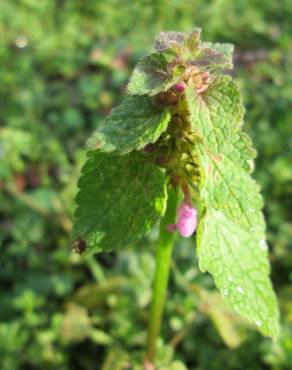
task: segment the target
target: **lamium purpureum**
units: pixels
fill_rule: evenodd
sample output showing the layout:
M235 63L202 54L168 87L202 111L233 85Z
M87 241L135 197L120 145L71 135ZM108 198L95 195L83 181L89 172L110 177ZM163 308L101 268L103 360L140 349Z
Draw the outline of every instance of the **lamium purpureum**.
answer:
M159 332L168 278L174 232L184 237L195 235L197 254L201 271L210 273L227 303L266 336L276 337L278 333L278 307L269 276L270 270L265 239L265 224L262 212L263 203L258 186L251 176L255 154L250 138L242 131L244 110L239 90L235 82L225 71L232 68L233 45L205 42L201 41L199 28L189 34L177 32L161 32L155 40L155 52L142 58L135 68L128 84L129 97L108 116L87 142L88 158L82 170L76 201L77 205L72 236L73 248L84 255L122 249L135 245L161 217L156 259L157 264L153 288L153 297L150 313L146 354L148 367L155 362L155 345Z

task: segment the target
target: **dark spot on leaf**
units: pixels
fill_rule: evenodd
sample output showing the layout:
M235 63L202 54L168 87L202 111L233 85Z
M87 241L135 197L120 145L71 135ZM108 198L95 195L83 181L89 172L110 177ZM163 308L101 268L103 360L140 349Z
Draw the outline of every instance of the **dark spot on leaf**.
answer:
M78 239L73 242L72 241L71 247L73 251L79 254L83 254L85 252L87 245L86 247L86 242L80 238L78 238Z

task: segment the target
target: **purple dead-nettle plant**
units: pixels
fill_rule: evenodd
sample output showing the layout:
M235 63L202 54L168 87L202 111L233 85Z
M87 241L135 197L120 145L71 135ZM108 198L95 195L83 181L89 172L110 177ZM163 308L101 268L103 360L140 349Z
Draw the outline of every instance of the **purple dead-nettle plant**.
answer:
M87 142L88 158L83 168L78 185L79 189L76 199L77 206L72 234L72 246L83 255L122 249L135 245L152 227L160 219L160 231L156 259L157 265L153 288L153 299L150 313L146 354L147 364L154 364L155 345L159 332L166 290L174 236L193 237L201 271L210 273L227 304L251 323L264 335L276 337L278 333L278 312L277 303L269 277L269 267L265 237L265 224L262 212L263 202L258 186L251 176L255 154L250 138L242 130L244 110L238 86L225 71L232 69L233 45L202 42L199 28L189 34L178 32L161 32L155 40L156 51L142 58L133 71L127 90L130 96L108 116Z

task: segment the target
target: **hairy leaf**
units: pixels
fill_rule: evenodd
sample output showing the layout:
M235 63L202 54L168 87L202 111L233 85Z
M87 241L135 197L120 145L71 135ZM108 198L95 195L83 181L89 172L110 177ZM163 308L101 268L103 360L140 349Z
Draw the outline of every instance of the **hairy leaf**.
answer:
M199 189L199 196L205 207L205 213L201 216L198 235L198 245L200 266L203 271L207 270L213 275L217 286L228 297L228 301L235 310L254 323L263 334L273 336L277 335L278 312L275 298L269 278L269 273L265 239L265 222L261 211L263 204L258 185L250 176L251 168L255 154L248 136L240 131L243 113L243 108L239 92L236 86L229 77L223 76L215 79L204 94L198 94L191 88L186 89L186 97L188 102L191 122L193 129L198 130L202 139L197 145L202 179Z
M195 28L188 36L185 42L185 45L188 49L192 56L196 56L200 49L201 43L200 37L201 35L201 29L199 28Z
M155 49L160 52L171 48L174 47L182 45L186 40L188 35L187 34L182 32L168 31L163 31L165 32L160 32L155 38Z
M160 92L168 90L171 87L177 82L183 73L183 69L177 68L169 68L169 57L175 58L171 53L164 54L162 53L154 53L150 55L143 58L137 65L134 70L127 88L130 94L144 95L146 94L151 95L155 95Z
M235 140L235 133L237 133L242 123L243 115L244 111L240 94L237 86L229 76L219 76L214 79L208 89L202 94L196 94L192 87L189 86L186 90L186 95L190 113L191 123L194 130L199 130L202 135L204 143L213 153L220 154L224 153L226 148L229 146L231 141Z
M160 32L155 39L155 46L156 50L160 52L164 51L168 51L171 49L177 52L175 53L187 60L191 59L196 56L200 50L201 42L200 38L201 34L201 28L196 28L190 33L186 33L170 31L166 32Z
M111 115L106 118L104 122L88 141L86 146L90 149L98 149L103 152L108 152L117 151L124 154L134 149L138 150L144 147L146 144L155 142L159 137L167 128L168 123L170 119L170 114L168 110L155 106L150 98L146 96L133 96L124 101L122 104L113 110Z
M200 153L202 168L204 174L205 180L201 187L200 192L201 198L207 207L213 207L220 210L237 224L251 232L257 230L259 235L257 237L261 239L265 237L264 232L265 227L263 217L260 211L263 205L263 201L259 191L259 187L255 181L251 178L249 174L240 167L238 162L234 162L226 156L222 156L219 160L213 157L208 154L204 155L201 147Z
M239 132L233 139L231 145L225 148L225 154L230 160L235 162L236 164L241 166L244 170L250 173L254 170L254 162L253 160L256 156L256 150L252 146L252 142L250 138L247 134L243 132Z
M278 332L278 310L275 295L269 277L269 266L267 256L267 248L264 240L258 240L253 233L246 230L238 225L227 217L220 211L213 208L208 208L200 224L198 232L198 253L200 266L201 270L210 272L213 276L216 284L223 295L225 300L240 314L246 318L258 328L264 335L273 336L277 336Z
M76 198L77 208L75 212L75 220L72 235L73 240L82 239L86 244L86 254L96 252L125 248L133 245L150 230L153 225L164 212L166 199L166 186L165 176L162 170L146 161L142 154L134 152L124 156L110 155L95 151L89 153L89 157L84 167L78 184L79 190Z
M232 44L222 43L201 42L200 38L202 29L196 28L190 33L175 32L173 31L159 33L155 40L155 47L158 52L160 52L172 49L185 60L195 65L207 67L210 69L233 69L233 55L234 47Z
M214 69L214 68L227 69L233 69L233 56L234 46L231 44L227 44L204 42L201 46L200 56L198 58L198 65L209 66Z

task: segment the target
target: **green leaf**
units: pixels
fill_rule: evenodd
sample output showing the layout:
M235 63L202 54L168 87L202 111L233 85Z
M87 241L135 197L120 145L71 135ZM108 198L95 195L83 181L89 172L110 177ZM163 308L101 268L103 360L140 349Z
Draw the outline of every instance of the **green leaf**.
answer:
M159 52L175 47L183 45L186 40L188 36L188 34L183 32L169 31L163 31L158 34L155 38L155 49Z
M179 81L183 74L187 65L195 65L205 67L209 70L226 69L232 69L232 65L233 45L229 44L209 43L201 43L200 38L201 30L197 28L190 33L175 32L171 31L167 32L162 32L155 38L155 47L158 52L145 57L139 62L135 68L128 85L128 90L130 94L145 95L143 94L154 95L160 92L166 91Z
M157 51L162 52L172 50L183 59L187 61L192 59L197 56L200 50L201 42L200 38L201 34L201 28L196 28L190 33L176 32L172 31L160 32L155 39L155 47Z
M202 147L200 148L201 168L204 174L205 181L201 184L200 191L200 195L206 207L213 207L217 209L221 209L224 214L236 223L248 231L257 230L260 239L265 237L264 232L265 228L263 216L260 211L263 206L263 201L259 191L259 187L255 181L251 178L248 172L242 169L237 161L233 161L225 155L218 159L208 153L204 156Z
M234 47L232 44L222 43L215 43L205 42L201 44L200 56L198 58L199 64L205 66L209 66L212 68L229 69L233 69L233 55Z
M233 161L240 165L243 169L249 173L253 172L254 166L254 162L253 160L256 156L256 150L252 146L252 142L250 138L247 134L243 132L239 132L232 141L231 145L225 148L225 155Z
M174 32L172 31L159 33L155 40L155 47L157 51L162 52L172 49L176 54L181 56L185 60L195 65L207 67L210 69L233 69L233 55L234 47L232 44L224 43L219 43L203 42L202 44L200 38L202 29L196 28L190 33Z
M202 138L197 144L199 163L202 175L202 181L199 187L199 196L205 208L200 221L197 241L200 266L203 271L207 270L212 274L219 289L226 294L226 299L235 310L254 323L263 334L277 336L278 311L276 301L270 281L265 239L265 222L261 211L263 204L258 185L250 176L255 152L251 146L251 141L248 136L240 131L242 123L243 109L239 91L229 76L222 76L215 79L204 94L198 94L191 88L187 88L186 95L193 129L199 131Z
M225 301L231 305L239 314L246 318L260 330L265 335L276 337L278 333L278 323L279 317L277 303L269 277L269 268L266 245L263 239L258 241L253 232L248 231L241 227L224 215L221 211L208 207L206 213L199 225L198 234L198 252L200 267L202 271L208 271L213 275L216 285L224 296Z
M183 69L174 67L175 68L169 68L169 57L176 57L169 52L164 54L162 53L154 53L141 59L141 60L136 66L130 79L130 81L127 87L129 93L139 95L155 95L160 92L166 91L174 85L180 78L183 72Z
M189 106L191 123L194 129L199 130L203 140L198 145L199 158L204 180L200 187L200 196L207 207L221 208L227 216L232 218L242 226L248 228L258 225L264 230L264 223L262 215L255 210L261 210L263 205L258 186L247 173L251 170L252 159L256 155L251 146L251 141L246 134L239 131L242 123L243 109L241 98L237 87L230 77L223 76L216 79L205 94L196 94L193 89L187 89L187 98Z
M143 148L146 144L155 142L159 137L167 128L171 116L168 110L154 105L150 97L144 96L134 96L128 98L119 106L113 110L111 115L107 117L103 123L87 142L87 147L92 150L97 149L103 152L108 152L117 151L123 154L129 152L134 149L138 150Z
M219 76L214 79L206 91L202 94L196 94L190 85L186 90L186 96L189 108L192 127L196 130L199 130L203 138L204 143L213 153L220 154L224 153L225 149L230 150L229 146L231 141L236 140L235 135L241 126L244 112L241 96L237 86L230 76Z
M199 28L195 28L188 36L185 42L185 44L192 56L196 56L198 53L200 49L201 45L201 39L200 41L201 35L201 29Z
M245 169L240 167L240 162L233 161L227 156L222 156L218 161L208 154L203 155L202 147L200 151L201 161L205 179L200 189L200 196L206 208L206 214L202 216L199 227L198 240L200 266L203 271L207 270L213 275L216 284L221 291L228 295L228 301L236 311L254 323L263 334L271 336L277 336L278 311L276 301L269 278L269 274L267 254L267 245L265 241L265 224L261 210L263 203L258 186ZM240 299L243 290L244 298Z
M142 154L134 152L124 156L109 155L95 151L89 153L89 157L83 169L78 185L80 189L76 198L77 208L75 212L75 220L72 235L73 240L82 239L86 244L86 254L95 252L115 250L132 246L147 233L148 233L153 225L165 211L166 195L166 183L164 171L148 162Z
M203 142L204 148L208 148L208 152L213 155L213 159L219 161L222 154L226 155L232 161L236 162L236 166L239 165L247 171L252 173L253 167L253 160L256 155L256 151L252 146L252 142L248 135L240 131L243 121L244 110L241 95L235 82L228 76L219 76L214 79L208 89L202 94L196 94L192 88L188 87L186 93L192 127L201 133Z

